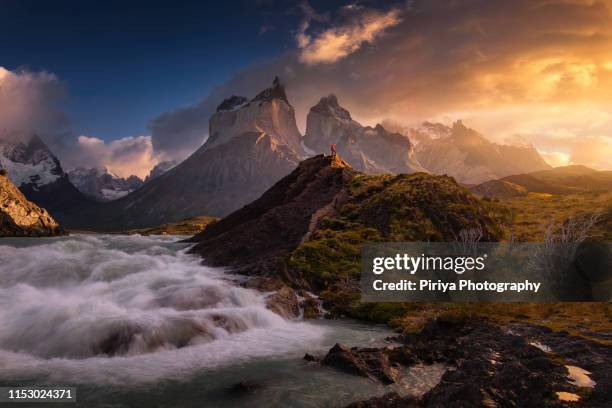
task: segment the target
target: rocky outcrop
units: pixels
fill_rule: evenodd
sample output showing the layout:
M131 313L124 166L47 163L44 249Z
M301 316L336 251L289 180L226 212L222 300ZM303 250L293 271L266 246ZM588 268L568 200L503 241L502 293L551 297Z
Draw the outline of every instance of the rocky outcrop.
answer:
M259 198L250 204L213 224L192 239L196 244L191 251L202 255L208 264L230 266L236 271L251 274L275 274L283 270L279 262L281 255L297 247L312 226L310 221L320 209L329 205L339 206L346 191L346 184L355 173L341 158L320 155L304 161L290 174L279 181Z
M429 123L417 131L427 137L420 136L420 141L415 148L416 156L423 167L435 174L446 174L452 176L460 182L468 184L476 184L510 175L550 169L549 165L545 162L533 146L515 146L501 145L491 142L476 131L465 126L461 121L456 121L452 127Z
M257 198L277 181L296 167L302 156L299 137L293 108L287 101L283 87L277 79L272 87L265 90L247 103L233 96L233 102L222 103L210 120L210 136L206 143L188 158L162 175L146 183L143 187L120 199L81 214L76 226L100 229L129 229L153 226L201 215L223 216L242 207Z
M9 177L25 196L29 200L46 209L60 222L64 225L76 213L92 206L94 202L78 190L69 180L68 176L62 168L60 162L42 140L37 135L5 135L0 140L0 168L7 170Z
M0 171L0 237L19 236L50 236L59 235L63 233L62 229L56 221L50 216L46 210L27 200L21 192L7 177L6 170Z
M68 173L69 180L79 191L95 200L103 202L115 200L122 197L139 188L143 185L143 180L133 175L126 178L123 178L111 172L106 168L92 168L88 169L82 168L76 168Z
M381 353L386 353L391 364L408 367L418 364L442 363L449 367L438 384L420 397L402 397L394 393L349 405L351 407L504 407L508 406L525 407L563 407L568 405L559 399L559 393L571 393L581 399L581 406L604 407L611 402L605 388L586 393L572 381L562 359L556 354L550 354L531 344L523 337L505 329L481 319L472 319L453 317L446 317L429 321L420 334L407 335L399 339L403 344L391 350L377 349ZM582 344L581 351L586 355L592 355L587 346L589 342L574 337L572 342ZM606 364L599 360L599 366L605 371ZM336 346L329 352L337 354Z
M388 353L384 350L373 348L349 348L340 344L336 344L321 361L321 365L330 366L350 374L376 379L386 384L390 384L397 381L398 375L397 368L392 366Z
M365 127L353 120L349 112L339 105L336 95L330 95L321 99L318 104L312 107L307 117L307 125L304 140L305 146L317 153L328 152L331 144L336 144L338 152L351 166L357 170L372 174L387 173L411 173L419 171L426 171L415 158L413 146L408 137L398 133L389 132L381 124L374 127Z

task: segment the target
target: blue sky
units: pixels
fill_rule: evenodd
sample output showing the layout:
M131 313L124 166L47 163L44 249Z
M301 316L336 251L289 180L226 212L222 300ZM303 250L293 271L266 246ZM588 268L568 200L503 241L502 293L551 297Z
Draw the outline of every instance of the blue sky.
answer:
M54 1L2 0L0 18L0 65L10 70L25 68L32 71L49 71L63 81L68 91L66 106L75 132L109 140L132 135L147 134L147 121L161 112L198 101L204 97L210 88L223 82L239 69L280 54L294 45L293 32L302 17L292 2L256 1L229 2L81 1ZM332 2L320 2L333 8Z

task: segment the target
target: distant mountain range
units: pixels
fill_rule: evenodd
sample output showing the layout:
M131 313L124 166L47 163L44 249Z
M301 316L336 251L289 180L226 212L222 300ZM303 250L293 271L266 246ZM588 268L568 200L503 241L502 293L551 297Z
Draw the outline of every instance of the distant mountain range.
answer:
M557 194L569 194L590 191L612 191L612 171L599 171L580 165L571 165L556 168L528 173L511 175L496 180L492 180L470 187L471 191L479 195L502 199L525 195L530 192L534 193Z
M543 159L533 146L520 146L502 145L491 142L478 132L467 127L459 120L450 127L440 124L425 122L421 128L411 130L411 134L418 142L415 147L416 157L423 166L434 174L446 174L451 176L461 183L474 184L515 174L527 173L552 168Z
M127 178L123 178L111 172L106 168L92 168L88 169L82 168L77 168L68 172L69 180L77 189L91 198L103 202L110 201L118 199L139 188L144 184L143 180L133 175Z
M279 80L275 78L271 86L250 99L240 96L232 96L222 102L209 120L209 139L182 163L163 162L154 168L144 182L134 177L123 179L104 169L76 169L66 175L57 159L37 136L16 145L0 144L0 163L27 197L49 210L60 222L69 227L117 230L149 227L202 215L223 216L253 201L276 182L293 170L299 162L310 156L329 152L330 145L335 144L340 155L354 169L370 174L427 172L435 174L448 174L464 184L476 184L488 180L550 168L532 146L517 147L495 144L458 121L452 127L426 122L417 129L409 129L408 135L392 131L381 125L366 127L355 121L334 95L323 97L310 111L307 117L306 135L302 136L297 128L294 111Z

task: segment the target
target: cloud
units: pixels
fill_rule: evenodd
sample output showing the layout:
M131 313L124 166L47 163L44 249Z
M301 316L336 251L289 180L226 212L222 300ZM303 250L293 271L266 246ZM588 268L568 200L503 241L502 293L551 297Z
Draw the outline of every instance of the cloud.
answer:
M26 70L10 71L0 66L0 137L19 137L24 134L36 133L55 143L62 143L65 136L69 133L70 123L67 116L63 110L62 103L66 94L64 87L55 75L45 72L31 72Z
M589 138L583 138L572 145L569 159L570 163L579 164L583 164L596 169L612 169L612 138L600 137L591 137Z
M371 125L386 119L408 126L423 120L439 120L450 124L459 117L491 139L501 142L518 134L545 152L562 152L569 155L575 141L612 137L612 59L609 52L612 47L612 2L608 0L501 0L493 2L486 0L417 0L395 17L402 21L383 31L384 37L374 37L374 46L351 48L326 48L317 46L326 38L335 38L354 28L358 34L370 16L384 16L391 12L358 6L338 10L332 15L322 15L303 2L302 11L305 17L296 29L297 47L281 56L247 67L216 88L198 104L166 113L151 121L151 132L155 150L175 156L185 155L197 148L207 136L209 119L219 102L233 94L251 96L271 83L273 77L278 74L286 85L288 97L295 108L299 126L303 131L307 112L322 96L333 92L357 120ZM312 62L327 49L332 49L331 56L347 53L333 62L311 64L304 62L304 50L312 50ZM564 140L554 136L562 133L567 135Z
M144 179L149 172L158 162L158 160L153 152L153 148L150 136L145 136L127 137L112 141L108 143L98 138L82 135L78 137L77 142L73 149L73 154L72 159L67 162L72 167L105 167L122 177L127 177L131 175L136 175Z
M310 65L333 63L348 56L357 51L366 43L373 43L380 38L386 29L396 25L401 21L400 10L394 9L387 12L370 11L366 12L359 10L354 19L347 24L329 28L313 36L306 34L307 25L298 32L296 39L300 52L299 57L300 61Z
M63 108L63 102L67 94L64 84L53 74L46 72L33 72L25 70L10 71L0 66L0 138L16 141L24 140L35 134L39 135L60 160L64 169L69 170L77 166L88 167L105 167L125 177L133 174L144 177L158 161L154 153L151 138L147 136L129 137L109 142L93 137L83 136L75 137L69 118Z
M553 152L539 151L539 153L546 162L550 165L554 167L565 166L570 164L570 158L568 153L560 152Z

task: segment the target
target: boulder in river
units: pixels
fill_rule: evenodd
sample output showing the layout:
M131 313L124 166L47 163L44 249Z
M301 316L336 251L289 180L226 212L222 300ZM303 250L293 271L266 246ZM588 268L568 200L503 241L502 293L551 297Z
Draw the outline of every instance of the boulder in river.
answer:
M339 370L352 374L377 379L384 383L390 384L397 380L397 370L393 367L385 350L373 348L349 348L337 343L322 360L321 364L334 367Z

